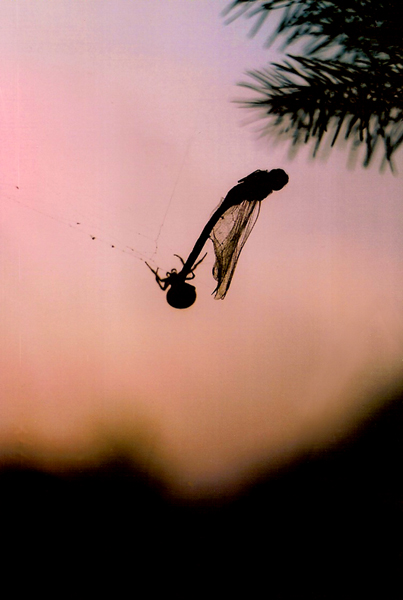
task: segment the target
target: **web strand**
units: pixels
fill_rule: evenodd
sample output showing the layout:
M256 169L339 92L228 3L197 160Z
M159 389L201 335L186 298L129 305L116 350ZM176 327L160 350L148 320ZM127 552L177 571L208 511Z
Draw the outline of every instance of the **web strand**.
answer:
M71 219L55 215L40 209L8 195L3 195L1 200L15 204L25 209L40 215L59 224L75 230L86 237L92 240L104 244L113 250L127 254L143 262L149 261L154 262L152 256L151 258L144 253L137 250L133 247L117 239L113 236L107 235L106 237L103 233L98 234L99 227L95 226L90 228L79 218L75 219ZM150 239L146 236L137 232L137 235ZM19 190L18 185L15 189Z

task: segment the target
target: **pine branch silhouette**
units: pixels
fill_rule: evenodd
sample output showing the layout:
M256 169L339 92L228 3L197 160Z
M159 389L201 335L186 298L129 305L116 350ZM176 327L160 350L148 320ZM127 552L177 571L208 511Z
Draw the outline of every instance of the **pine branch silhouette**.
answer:
M290 139L295 147L314 139L314 157L323 141L330 138L332 147L341 136L351 141L354 148L364 144L366 149L363 166L370 165L376 148L383 142L383 166L387 163L393 168L392 157L403 141L403 48L400 22L397 17L400 6L397 0L326 0L272 0L268 2L257 0L237 0L230 5L228 12L241 8L234 18L241 16L257 19L250 35L255 35L263 26L272 11L281 10L281 17L276 29L268 41L269 45L276 38L283 38L283 49L301 39L305 43L303 56L289 55L283 64L273 63L267 68L248 72L249 81L239 84L254 92L254 97L241 103L246 107L259 110L259 116L268 119L263 133Z

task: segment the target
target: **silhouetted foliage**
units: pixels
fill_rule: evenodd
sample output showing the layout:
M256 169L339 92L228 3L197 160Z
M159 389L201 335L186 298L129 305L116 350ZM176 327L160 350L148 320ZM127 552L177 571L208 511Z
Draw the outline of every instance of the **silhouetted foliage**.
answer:
M258 93L258 98L243 103L248 107L257 108L271 119L265 131L290 136L294 144L305 143L314 138L316 142L314 149L315 154L325 134L332 134L332 146L343 130L344 138L352 140L354 146L364 143L366 147L365 166L369 165L378 141L382 138L384 145L384 160L392 166L391 157L403 141L403 49L398 0L273 0L266 2L258 0L236 0L229 8L229 12L239 9L234 18L242 15L258 19L251 32L252 36L261 28L273 10L282 10L279 22L268 43L279 37L284 37L283 49L298 41L304 41L304 56L287 55L288 60L283 64L273 63L269 68L247 73L254 81L242 85Z

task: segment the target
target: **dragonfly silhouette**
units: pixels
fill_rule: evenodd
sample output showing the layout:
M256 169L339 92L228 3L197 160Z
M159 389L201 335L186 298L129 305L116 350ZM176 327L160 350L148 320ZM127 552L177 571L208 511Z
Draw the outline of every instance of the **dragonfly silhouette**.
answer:
M217 282L217 286L213 292L216 299L223 299L228 291L240 253L259 215L261 201L274 191L282 189L288 182L288 175L281 169L274 169L269 172L265 170L257 170L239 181L237 185L232 188L213 213L202 231L186 261L176 254L182 264L181 270L172 269L164 278L159 277L158 268L155 270L146 263L155 276L157 282L161 289L167 292L167 301L173 308L182 309L190 307L196 300L196 288L187 282L195 278L195 269L204 259L207 253L199 260L197 260L209 238L213 241L216 259L213 269L213 276Z

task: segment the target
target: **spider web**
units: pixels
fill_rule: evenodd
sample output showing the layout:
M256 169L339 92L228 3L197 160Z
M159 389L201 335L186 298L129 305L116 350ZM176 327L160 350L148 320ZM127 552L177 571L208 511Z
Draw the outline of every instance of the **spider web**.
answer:
M221 217L212 230L209 237L213 242L216 260L213 269L213 276L218 283L213 293L215 293L215 299L224 299L230 285L241 251L249 236L257 220L260 210L260 200L244 200L240 203L229 208Z
M139 248L128 245L124 240L124 236L117 238L115 233L103 230L104 229L91 214L76 213L76 215L60 213L59 208L40 204L35 206L19 199L9 193L8 195L2 194L1 201L17 205L27 210L40 215L55 222L75 230L92 240L107 246L115 251L130 255L136 259L146 263L146 259L153 263L153 259L149 257L150 252ZM153 242L153 238L130 228L127 228L128 235L135 236L148 242L148 246ZM18 185L15 189L19 189Z

